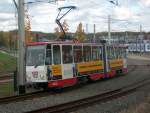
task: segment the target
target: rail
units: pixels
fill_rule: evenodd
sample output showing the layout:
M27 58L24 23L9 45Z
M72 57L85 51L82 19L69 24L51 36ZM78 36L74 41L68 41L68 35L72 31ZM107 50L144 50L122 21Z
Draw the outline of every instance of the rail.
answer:
M6 104L11 102L15 102L25 100L36 98L43 97L47 96L51 94L55 94L58 92L49 91L51 92L45 91L36 91L38 92L23 94L25 95L21 95L17 96L19 95L13 96L8 97L0 98L0 104ZM134 70L138 67L136 65L132 65L131 67L130 65L130 69L128 73L129 74L131 72L136 71Z
M13 78L14 74L13 72L10 72L6 73L0 73L0 81L3 80L8 80Z
M104 102L112 100L129 94L136 91L137 89L142 87L150 83L150 77L148 78L146 78L140 81L134 83L130 85L122 87L123 88L119 88L115 90L114 90L104 93L93 96L86 98L78 100L65 103L61 104L48 107L32 111L26 112L27 113L62 113L66 112L65 113L80 109L82 106L82 108L88 106L92 104Z

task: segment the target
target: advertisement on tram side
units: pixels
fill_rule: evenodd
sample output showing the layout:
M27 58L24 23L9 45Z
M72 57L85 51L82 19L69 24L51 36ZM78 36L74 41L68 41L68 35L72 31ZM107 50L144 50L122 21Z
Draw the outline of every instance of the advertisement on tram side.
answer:
M89 62L81 63L77 64L77 68L78 72L86 72L99 70L103 70L103 61L91 61Z
M110 67L113 68L119 67L123 67L123 59L117 59L113 60L110 60L109 63Z

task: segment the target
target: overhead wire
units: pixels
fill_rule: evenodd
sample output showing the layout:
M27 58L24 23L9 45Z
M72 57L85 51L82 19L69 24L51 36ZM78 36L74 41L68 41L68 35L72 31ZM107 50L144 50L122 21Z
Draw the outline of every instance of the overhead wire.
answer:
M50 3L48 1L44 1L36 0L37 1L32 2L34 1L30 2L28 2L28 4L39 3ZM112 22L113 23L117 22L122 21L128 21L126 20L114 19L113 17ZM97 16L100 18L104 20L106 20L108 19L104 16ZM67 0L65 3L65 5L69 3L71 1ZM95 22L96 24L96 21ZM114 21L115 21L116 22L114 22Z
M119 24L123 23L124 24L125 23L129 23L133 25L138 24L136 23L139 23L132 20L119 19L112 17L111 20L112 25L114 23L121 23ZM28 4L39 3L52 3L52 2L56 3L58 1L56 0L43 0L45 1L41 0L38 0L34 1L30 1L24 4ZM101 20L105 20L104 21L106 24L108 19L106 16L97 16L97 18L102 19L100 20L94 21L95 23L101 21L99 22L103 22ZM95 6L96 4L95 0L93 3L95 3ZM109 1L111 0L107 0L105 1ZM57 7L59 6L55 4ZM77 12L76 14L79 16ZM67 0L68 2L70 1L68 0ZM43 24L45 23L40 23ZM49 24L51 24L50 22ZM54 2L54 1L55 1L56 2ZM78 9L78 11L79 11L79 10ZM46 14L45 13L45 15L46 15ZM134 23L135 23L135 24L134 24Z

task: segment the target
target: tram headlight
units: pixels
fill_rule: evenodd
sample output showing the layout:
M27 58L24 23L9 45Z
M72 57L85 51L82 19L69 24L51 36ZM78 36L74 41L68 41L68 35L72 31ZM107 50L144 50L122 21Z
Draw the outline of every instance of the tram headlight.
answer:
M27 79L27 80L31 80L31 76L28 74L26 75Z
M43 79L44 79L44 74L40 74L40 78Z

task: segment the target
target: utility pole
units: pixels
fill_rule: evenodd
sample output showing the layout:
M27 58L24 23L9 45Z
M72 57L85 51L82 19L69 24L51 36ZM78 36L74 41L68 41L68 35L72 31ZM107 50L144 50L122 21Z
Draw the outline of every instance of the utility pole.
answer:
M24 20L24 0L18 0L18 29L19 35L18 48L19 46L18 51L19 55L18 60L18 86L19 94L24 94L25 92L25 35Z
M139 39L140 45L140 55L142 51L142 25L140 25L140 35Z
M111 44L111 28L110 23L111 25L111 18L109 14L108 16L108 44Z
M126 33L124 41L124 44L128 44L128 31L124 32Z
M142 32L142 25L140 25L140 35Z
M86 24L86 32L88 35L88 24Z

